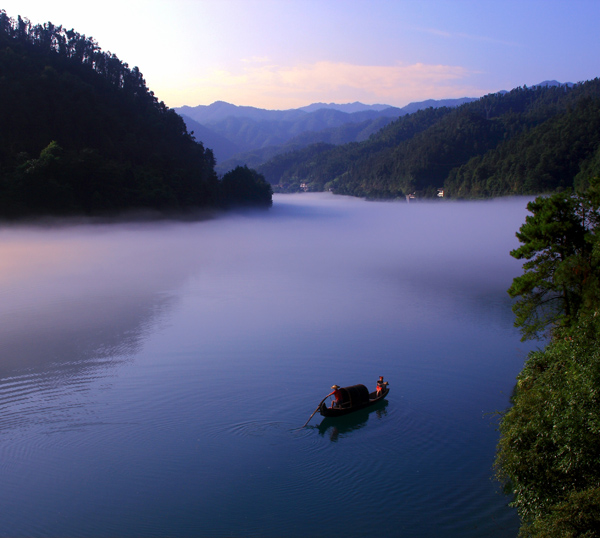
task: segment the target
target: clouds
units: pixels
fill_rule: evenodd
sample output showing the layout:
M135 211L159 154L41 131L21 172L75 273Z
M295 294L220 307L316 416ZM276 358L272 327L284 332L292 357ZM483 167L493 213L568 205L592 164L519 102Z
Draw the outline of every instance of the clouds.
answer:
M477 35L462 33L457 33L431 28L417 28L417 30L425 33L444 38L456 40L465 40L498 45L509 47L518 47L519 43L515 41L509 41L481 35Z
M477 73L460 66L444 65L428 65L424 63L387 65L361 65L345 62L320 61L295 65L279 65L269 62L267 58L261 58L256 61L245 61L242 69L237 72L222 70L213 71L209 76L196 80L195 89L190 94L190 102L208 103L217 100L228 100L229 96L238 96L234 103L282 109L299 107L320 100L327 96L327 100L337 102L349 102L359 100L370 103L401 104L432 98L446 98L478 96L482 90L467 81ZM240 101L239 94L244 96Z
M101 6L69 0L3 0L3 6L12 17L21 14L35 23L51 20L96 39L103 50L114 52L123 61L140 68L151 90L169 106L208 104L218 100L264 108L293 108L316 102L346 102L383 103L398 106L428 99L472 97L552 79L571 83L599 76L597 64L589 59L600 55L600 42L597 38L597 22L600 17L600 2L589 0L506 0L502 2L479 2L469 0L241 0L103 0Z

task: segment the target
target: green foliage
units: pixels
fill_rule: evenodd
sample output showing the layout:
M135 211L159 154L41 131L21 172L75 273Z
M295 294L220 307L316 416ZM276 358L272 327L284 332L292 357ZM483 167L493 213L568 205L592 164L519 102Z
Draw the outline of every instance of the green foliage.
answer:
M600 529L600 383L600 327L598 315L588 315L568 331L561 331L545 350L532 353L518 378L511 409L504 414L500 427L501 437L498 447L496 463L497 476L514 496L512 505L516 507L523 522L521 536L597 536Z
M216 173L213 154L189 134L182 118L159 101L147 87L137 66L132 69L112 54L103 52L92 39L50 23L33 26L25 19L12 20L0 9L0 180L0 218L47 214L57 215L103 213L139 208L176 211L199 207L219 207L224 199Z
M554 538L558 537L569 538L593 538L600 535L600 487L593 486L581 491L573 491L566 494L564 500L553 506L548 512L536 519L529 525L525 525L521 530L520 535L526 538Z
M399 118L365 141L325 149L322 145L279 156L258 168L272 184L279 184L283 191L288 184L308 183L311 191L330 188L339 193L366 197L391 198L415 192L421 196L435 196L438 188L444 188L446 197L473 198L518 194L537 194L573 186L573 178L583 173L577 181L583 185L587 177L600 174L600 80L596 79L570 87L552 87L518 88L506 94L492 94L454 109L444 108L424 110Z
M563 324L571 324L576 317L582 304L585 284L579 275L590 270L591 245L586 239L587 230L585 219L579 210L582 204L581 200L569 193L558 193L550 197L540 197L526 205L532 215L527 217L516 236L523 245L511 252L512 257L528 260L523 264L524 274L515 278L508 292L513 298L520 297L513 307L516 317L515 326L522 328L523 339L538 337L545 328Z
M568 192L537 199L527 206L532 213L517 235L523 245L510 253L515 257L528 260L524 265L525 273L515 279L508 293L522 298L515 306L517 321L526 339L551 324L551 340L544 350L532 352L518 377L510 408L502 417L495 467L497 477L513 497L512 505L517 508L522 522L520 537L600 537L600 237L600 178L590 178L587 191L574 194Z
M461 167L452 170L445 184L448 191L457 197L467 197L475 191L481 196L490 196L506 194L536 194L574 185L571 179L578 175L581 167L587 166L587 173L598 173L600 169L596 166L594 171L590 160L600 145L600 99L582 96L576 104L564 111L558 112L539 125L526 125L526 130L521 133L516 133L483 155L471 159Z
M272 189L270 184L266 181L262 175L251 169L246 166L243 167L239 166L233 170L225 174L222 179L221 188L223 198L223 202L226 207L239 206L257 206L270 207L272 204Z
M448 108L430 108L399 118L362 143L353 143L336 146L322 143L316 144L295 152L279 155L272 160L256 168L269 182L284 187L288 184L307 183L310 190L319 191L330 188L341 194L350 194L360 196L396 197L402 195L401 187L387 180L392 166L387 161L396 147L411 140L417 135L437 123L442 118L453 111ZM384 167L376 170L372 168L380 164Z

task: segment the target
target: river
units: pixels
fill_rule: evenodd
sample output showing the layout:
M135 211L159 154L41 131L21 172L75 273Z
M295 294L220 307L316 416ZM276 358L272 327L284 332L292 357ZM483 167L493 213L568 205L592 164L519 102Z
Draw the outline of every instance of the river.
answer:
M498 411L506 409L515 380L532 345L520 343L506 290L521 268L508 252L518 245L515 234L527 215L525 198L472 202L370 202L348 197L309 193L275 196L272 210L236 212L200 220L100 222L60 221L0 226L0 506L0 536L138 537L142 536L201 537L362 537L371 533L407 537L515 537L519 520L493 477ZM317 413L306 428L302 426L332 385L366 384L372 390L380 374L390 383L387 404L342 421L326 421Z

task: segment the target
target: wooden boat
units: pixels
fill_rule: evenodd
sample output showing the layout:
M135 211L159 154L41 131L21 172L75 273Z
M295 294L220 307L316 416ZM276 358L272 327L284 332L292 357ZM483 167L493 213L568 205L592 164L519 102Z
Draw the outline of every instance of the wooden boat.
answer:
M365 385L356 385L339 389L342 394L342 398L341 405L334 407L328 407L324 401L322 402L319 410L321 415L325 417L339 417L374 405L384 400L390 390L387 383L384 388L378 395L376 391L370 393Z

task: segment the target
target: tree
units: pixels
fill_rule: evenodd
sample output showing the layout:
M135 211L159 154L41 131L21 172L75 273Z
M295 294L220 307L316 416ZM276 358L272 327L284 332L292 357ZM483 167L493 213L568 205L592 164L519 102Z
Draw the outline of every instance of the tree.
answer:
M265 179L263 175L245 166L239 166L224 175L221 182L221 190L223 198L223 202L225 206L261 206L270 207L272 204L272 190L271 186Z
M502 415L495 465L496 476L513 496L512 506L517 508L521 521L520 538L549 538L557 536L584 538L600 537L600 352L600 177L587 180L587 191L577 194L561 193L545 198L541 197L527 205L531 213L517 235L523 246L510 253L516 258L529 260L524 264L525 273L514 280L509 293L522 298L515 305L516 323L523 331L523 339L537 335L542 328L552 326L551 339L545 349L531 352L519 377L511 399L512 407Z
M148 88L138 67L131 69L113 54L103 52L94 40L51 23L33 26L27 19L12 20L0 8L0 126L0 218L17 218L36 215L97 214L145 208L168 212L206 207L221 207L225 204L271 205L271 188L252 175L251 181L226 182L227 196L223 198L212 151L193 139L181 117L158 100Z
M512 308L516 315L515 326L521 328L522 340L537 338L546 330L562 325L570 325L575 320L584 301L585 289L589 284L585 279L592 274L592 244L590 236L598 210L584 198L567 191L547 197L538 197L526 206L531 213L516 235L522 245L509 253L515 258L528 260L523 264L524 274L515 278L508 292L512 298L519 298Z
M584 316L571 331L561 330L555 339L544 350L532 352L523 370L519 375L512 399L512 407L503 415L500 430L501 434L495 463L496 475L513 497L512 506L517 508L522 524L519 536L532 538L569 537L591 538L600 535L600 416L597 411L600 400L600 329L598 316Z

